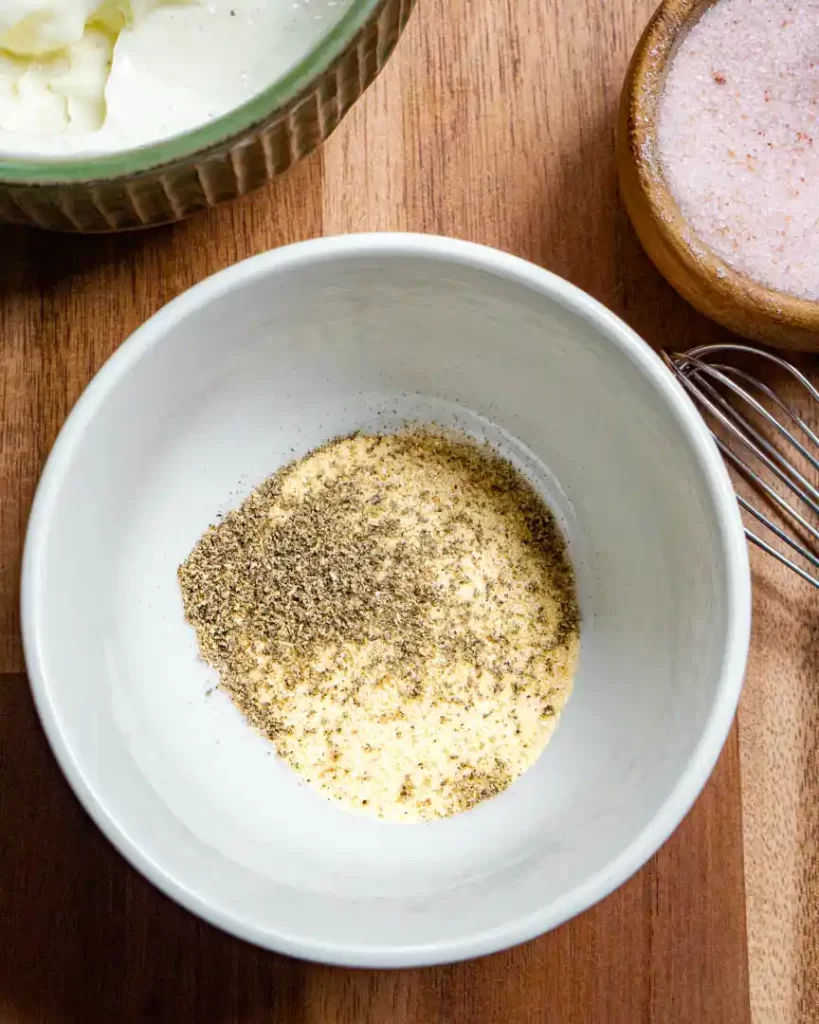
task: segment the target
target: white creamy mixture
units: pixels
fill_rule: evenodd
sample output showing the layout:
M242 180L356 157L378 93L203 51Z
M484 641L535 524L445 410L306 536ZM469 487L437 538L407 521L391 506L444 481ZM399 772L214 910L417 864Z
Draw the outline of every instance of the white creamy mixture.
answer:
M143 145L196 127L239 106L278 79L311 48L341 14L348 0L61 0L0 0L0 156L65 156L115 151Z

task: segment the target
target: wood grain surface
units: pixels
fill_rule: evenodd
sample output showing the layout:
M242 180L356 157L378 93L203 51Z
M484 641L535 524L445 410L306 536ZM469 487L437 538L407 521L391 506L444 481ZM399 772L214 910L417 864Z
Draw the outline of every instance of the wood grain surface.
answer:
M119 238L63 238L0 228L0 966L0 1023L121 1021L316 1024L656 1024L745 1024L750 1018L738 743L734 729L712 780L680 830L637 876L597 907L553 933L508 953L453 967L401 972L348 971L303 964L253 949L210 928L160 896L119 858L87 819L59 774L37 723L23 672L16 595L25 522L38 473L64 417L96 369L138 323L187 286L242 257L300 238L354 230L403 229L445 233L497 245L561 273L609 305L655 345L683 346L724 337L671 292L644 256L617 201L613 138L616 106L627 59L653 7L653 0L422 0L389 68L322 150L262 193L180 225ZM741 724L753 1019L759 1022L815 1022L817 838L817 630L804 589L763 562L756 563L756 633Z

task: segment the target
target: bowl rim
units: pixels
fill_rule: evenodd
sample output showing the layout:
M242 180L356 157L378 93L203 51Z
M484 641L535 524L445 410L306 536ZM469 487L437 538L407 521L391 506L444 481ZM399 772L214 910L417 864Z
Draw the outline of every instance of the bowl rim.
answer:
M93 184L160 169L167 165L190 160L217 146L227 146L285 107L312 83L316 82L345 51L356 36L388 0L352 0L341 16L298 61L270 85L242 104L207 122L180 133L142 145L108 153L41 156L30 154L16 156L0 151L0 183L14 185L46 185Z
M729 733L739 699L749 645L751 602L749 563L743 525L730 478L704 421L659 357L629 326L595 299L558 276L523 259L486 246L439 236L396 233L333 236L301 242L257 255L210 276L178 296L139 327L103 365L71 411L48 458L35 495L25 541L21 585L21 616L25 658L36 707L51 748L73 791L96 824L127 861L170 898L223 931L267 949L313 961L348 966L394 968L454 962L511 947L553 929L604 898L640 868L668 838L691 807L709 777ZM41 583L50 522L57 511L59 495L74 450L81 444L104 399L138 362L160 345L168 332L190 314L242 284L286 270L363 256L381 259L406 256L448 262L510 280L570 310L587 321L650 381L679 425L704 476L723 553L726 601L726 627L719 684L705 726L683 772L654 817L608 865L555 901L481 932L464 934L447 941L410 945L374 946L314 941L246 923L225 907L203 899L179 877L173 877L141 847L139 838L122 830L80 768L51 699L52 682L46 672L44 654L46 639L41 613Z
M655 227L692 279L707 280L708 286L729 306L741 301L752 312L771 321L797 325L806 332L819 333L819 302L768 287L730 265L694 233L671 191L662 172L656 141L656 115L668 67L684 37L717 0L662 0L637 44L627 74L623 96L625 124L624 139L636 170L640 188L650 209Z

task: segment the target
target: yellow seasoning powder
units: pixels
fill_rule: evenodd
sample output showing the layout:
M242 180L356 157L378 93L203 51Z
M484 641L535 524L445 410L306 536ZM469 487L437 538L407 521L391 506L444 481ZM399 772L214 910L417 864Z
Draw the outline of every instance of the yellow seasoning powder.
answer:
M219 671L220 683L251 723L273 742L279 754L303 779L346 809L393 821L416 822L457 814L504 790L535 761L548 743L571 689L579 645L579 620L573 573L553 515L530 484L493 450L458 434L416 427L393 435L358 434L333 441L277 472L201 538L179 571L186 616L195 629L203 658Z

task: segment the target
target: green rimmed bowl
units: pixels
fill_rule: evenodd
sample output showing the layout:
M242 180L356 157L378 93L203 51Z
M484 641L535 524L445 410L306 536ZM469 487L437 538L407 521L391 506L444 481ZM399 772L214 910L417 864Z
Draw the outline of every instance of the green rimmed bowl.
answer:
M240 107L193 130L138 149L79 159L33 161L0 157L0 221L70 232L114 232L168 223L252 191L282 173L324 141L385 65L411 13L415 0L353 0L344 15L311 51L284 76Z

